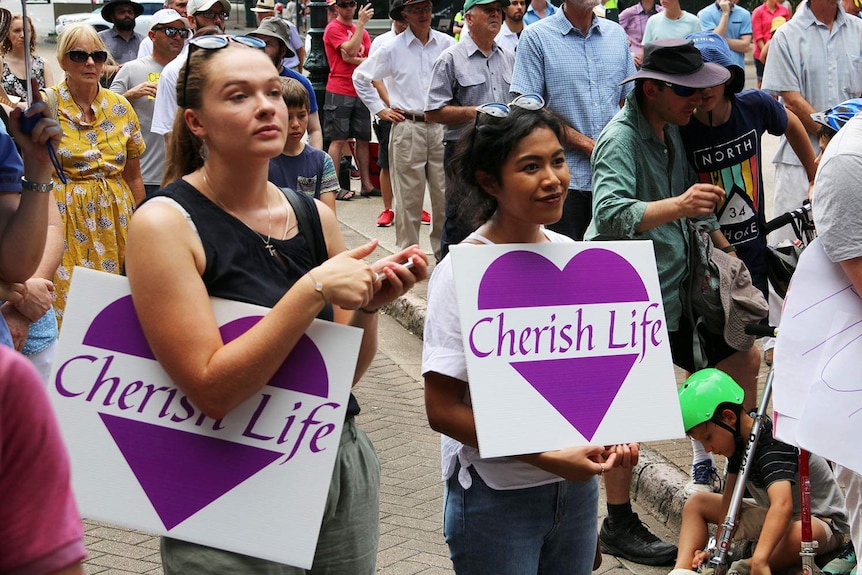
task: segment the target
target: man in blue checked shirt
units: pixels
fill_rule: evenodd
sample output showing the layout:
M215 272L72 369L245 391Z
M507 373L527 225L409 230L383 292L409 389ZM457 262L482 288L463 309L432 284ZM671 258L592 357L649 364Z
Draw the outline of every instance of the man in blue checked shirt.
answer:
M525 28L520 38L511 85L511 94L538 94L543 97L549 109L564 118L569 125L566 134L566 157L570 172L569 192L561 221L549 228L581 241L591 218L591 181L590 158L595 141L606 124L619 110L631 86L620 86L623 79L636 71L625 31L616 23L594 16L593 9L600 0L566 0L561 10Z

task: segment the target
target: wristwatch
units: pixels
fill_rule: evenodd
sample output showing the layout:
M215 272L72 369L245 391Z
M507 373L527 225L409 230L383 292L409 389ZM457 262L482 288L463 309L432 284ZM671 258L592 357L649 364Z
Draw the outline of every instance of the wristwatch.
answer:
M40 183L32 182L23 177L22 176L21 181L22 189L25 190L40 193L50 193L53 189L53 182L44 183Z

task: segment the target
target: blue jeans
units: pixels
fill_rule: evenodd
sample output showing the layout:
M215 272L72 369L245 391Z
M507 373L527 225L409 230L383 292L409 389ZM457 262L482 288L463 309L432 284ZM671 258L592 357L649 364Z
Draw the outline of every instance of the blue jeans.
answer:
M446 484L444 510L444 533L456 573L460 575L551 575L587 575L591 574L597 543L598 485L595 479L582 483L563 481L537 487L512 490L494 490L485 484L472 467L469 471L473 479L471 488L465 491L458 481L458 467Z

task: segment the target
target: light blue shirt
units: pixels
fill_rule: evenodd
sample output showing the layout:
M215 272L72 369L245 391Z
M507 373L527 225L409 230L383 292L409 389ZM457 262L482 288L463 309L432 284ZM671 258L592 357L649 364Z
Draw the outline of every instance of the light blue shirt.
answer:
M734 5L730 14L725 35L725 38L734 39L738 39L744 35L753 35L750 12L738 5ZM722 15L721 10L716 2L712 4L702 9L698 14L702 27L703 31L712 31L717 27ZM730 53L734 63L745 69L745 64L744 54L731 50Z
M524 15L523 20L525 26L532 24L541 20L542 19L534 10L531 5L527 9ZM545 18L549 17L554 14L558 12L557 8L548 1L546 4Z
M777 94L784 92L798 92L816 110L821 111L862 94L862 21L848 16L840 6L831 30L816 19L804 1L797 10L793 18L777 30L770 45L768 63L764 72L762 89ZM799 161L783 135L774 162L800 165ZM816 136L809 136L815 151L819 149Z
M576 29L561 11L525 28L521 35L516 56L511 88L512 94L539 94L545 99L548 109L563 117L570 126L593 140L597 139L603 128L620 109L620 103L632 89L634 83L620 84L627 76L634 74L636 70L626 34L620 25L607 19L595 17L586 37ZM570 172L569 189L588 191L592 189L590 158L582 152L567 147L566 157Z

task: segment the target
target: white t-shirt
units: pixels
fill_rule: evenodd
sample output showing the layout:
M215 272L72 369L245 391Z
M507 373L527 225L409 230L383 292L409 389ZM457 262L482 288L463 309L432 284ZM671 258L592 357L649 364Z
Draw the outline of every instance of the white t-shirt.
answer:
M463 381L468 381L466 363L460 324L460 317L455 290L451 257L446 257L437 265L429 282L423 351L422 374L434 372ZM527 488L562 481L560 477L519 460L509 457L481 459L478 449L441 434L441 458L443 481L448 480L454 472L456 459L462 465L458 477L459 483L467 490L472 484L472 478L467 470L472 465L485 483L493 489L506 490ZM553 243L573 242L569 237L544 229L545 236ZM493 243L474 232L467 238L487 244ZM465 404L470 405L469 388L465 396Z
M186 62L189 44L185 44L181 53L165 66L161 73L154 106L152 123L150 129L153 133L165 135L171 132L177 112L176 87L180 70Z

